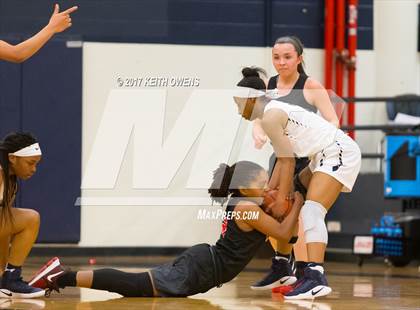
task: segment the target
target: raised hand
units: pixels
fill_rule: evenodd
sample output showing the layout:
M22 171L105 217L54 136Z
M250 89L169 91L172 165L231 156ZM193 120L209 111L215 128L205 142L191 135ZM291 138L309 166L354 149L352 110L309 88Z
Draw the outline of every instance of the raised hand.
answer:
M60 9L58 4L55 4L54 10L49 22L48 26L54 33L58 33L62 32L68 28L72 26L72 22L70 14L76 11L79 8L76 6L74 6L64 11L60 12L59 11Z

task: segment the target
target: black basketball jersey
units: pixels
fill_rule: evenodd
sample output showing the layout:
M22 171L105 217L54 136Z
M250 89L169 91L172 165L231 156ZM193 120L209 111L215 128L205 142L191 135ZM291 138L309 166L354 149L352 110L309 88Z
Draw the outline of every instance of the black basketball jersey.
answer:
M306 74L302 73L299 76L299 77L291 91L288 95L277 98L275 100L283 101L287 103L297 105L305 109L317 113L317 108L308 102L307 102L303 94L304 85L308 77ZM270 78L267 89L274 89L277 87L277 83L279 75L277 75Z
M215 261L219 282L224 283L231 280L244 269L256 253L262 244L265 242L266 236L260 232L254 229L254 230L247 232L242 231L237 225L234 218L230 219L225 218L222 225L222 232L220 238L212 248L212 249L215 254ZM246 197L234 197L229 200L229 202L225 212L234 211L237 203L241 200L246 200Z

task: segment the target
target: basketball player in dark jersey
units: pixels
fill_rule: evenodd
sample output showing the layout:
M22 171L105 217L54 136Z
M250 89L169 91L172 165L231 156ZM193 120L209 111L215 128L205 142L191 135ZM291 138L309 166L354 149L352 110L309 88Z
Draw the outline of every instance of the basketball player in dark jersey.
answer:
M53 259L28 283L36 287L52 290L57 290L69 286L85 287L115 292L127 297L184 297L204 292L230 281L245 268L260 247L265 241L267 234L286 242L290 239L292 229L296 224L298 215L303 203L303 197L296 192L290 212L281 223L271 216L271 211L268 206L260 205L268 180L268 174L260 165L247 161L241 161L231 166L223 164L214 172L213 183L208 192L214 201L224 204L227 200L226 215L222 227L222 232L218 241L214 246L207 244L198 244L188 249L172 262L154 268L147 272L139 273L128 273L112 269L101 269L93 271L80 271L76 272L64 271L57 257ZM257 220L248 218L251 213L258 214Z
M0 298L30 298L43 297L45 292L37 288L32 287L22 280L21 274L24 263L37 237L40 223L40 216L38 212L32 209L18 208L14 207L17 191L18 193L18 180L27 180L36 172L37 166L41 159L42 152L36 139L29 133L21 133L9 133L0 143L0 275L2 275L0 283Z

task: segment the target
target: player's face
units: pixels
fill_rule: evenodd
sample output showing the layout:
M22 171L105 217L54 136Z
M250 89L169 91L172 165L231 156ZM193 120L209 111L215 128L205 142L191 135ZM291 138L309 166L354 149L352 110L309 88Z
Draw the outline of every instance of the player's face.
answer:
M280 75L287 76L297 72L297 68L299 64L300 64L302 60L302 56L298 56L297 52L294 46L290 43L281 43L279 44L275 44L272 50L272 63L276 70Z
M17 177L25 180L30 178L36 172L37 166L41 159L41 155L26 157L22 157L11 155L9 156L10 166L12 171Z
M261 171L248 186L248 188L246 189L241 190L245 196L250 197L263 197L266 189L268 185L269 176L265 170L261 170Z
M256 117L253 113L256 101L256 98L244 98L234 97L234 100L237 106L238 110L238 114L239 114L244 118L248 120L252 120L256 118Z

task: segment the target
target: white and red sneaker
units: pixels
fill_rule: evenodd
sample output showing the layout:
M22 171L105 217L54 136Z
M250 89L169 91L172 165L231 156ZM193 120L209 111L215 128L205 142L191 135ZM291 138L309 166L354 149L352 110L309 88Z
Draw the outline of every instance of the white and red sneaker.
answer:
M29 285L39 288L45 289L49 292L53 290L59 292L59 286L57 282L58 279L65 271L60 262L58 257L54 257L43 266L32 278L29 282Z

